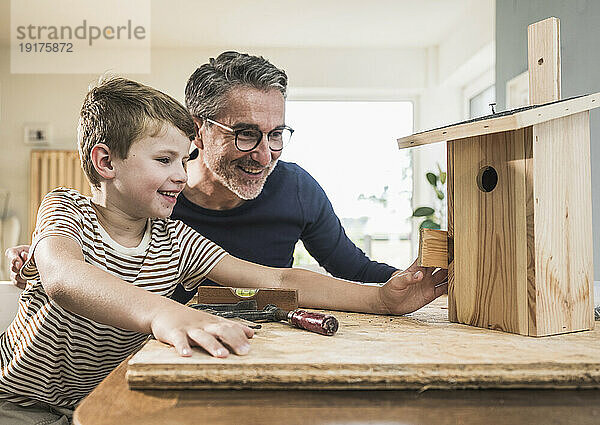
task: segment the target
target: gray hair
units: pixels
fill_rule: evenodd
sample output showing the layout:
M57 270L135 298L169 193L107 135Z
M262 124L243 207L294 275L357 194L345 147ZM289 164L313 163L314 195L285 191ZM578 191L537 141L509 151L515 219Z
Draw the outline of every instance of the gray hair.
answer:
M204 117L213 118L217 117L225 105L226 96L231 89L237 86L246 86L262 90L278 89L286 98L287 78L285 71L276 67L263 57L229 51L220 54L216 59L211 58L208 63L201 66L190 76L185 89L185 104L192 116L200 118Z

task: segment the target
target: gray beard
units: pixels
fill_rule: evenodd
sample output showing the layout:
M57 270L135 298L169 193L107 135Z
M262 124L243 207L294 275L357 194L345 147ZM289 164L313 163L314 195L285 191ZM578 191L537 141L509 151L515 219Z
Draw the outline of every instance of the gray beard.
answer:
M262 191L267 178L275 168L278 160L272 161L264 178L258 182L254 181L246 181L234 173L234 168L239 165L248 165L256 167L256 162L250 159L241 159L233 163L226 163L222 160L218 161L214 164L204 155L203 160L207 168L217 177L218 181L240 198L244 200L251 200L256 198Z

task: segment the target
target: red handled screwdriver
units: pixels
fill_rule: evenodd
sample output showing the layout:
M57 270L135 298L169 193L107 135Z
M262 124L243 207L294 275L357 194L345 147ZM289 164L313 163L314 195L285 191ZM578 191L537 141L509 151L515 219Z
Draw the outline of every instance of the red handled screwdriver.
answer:
M264 310L267 311L272 310L277 321L286 321L296 327L318 333L324 335L330 336L335 334L339 327L339 321L332 315L306 311L307 310L297 309L290 311L286 311L273 305L267 305Z

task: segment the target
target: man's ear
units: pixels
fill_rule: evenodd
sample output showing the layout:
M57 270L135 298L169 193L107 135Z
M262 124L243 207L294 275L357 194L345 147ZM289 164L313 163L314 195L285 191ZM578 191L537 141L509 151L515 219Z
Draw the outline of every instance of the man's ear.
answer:
M194 120L195 132L195 139L192 141L195 146L199 149L203 149L203 142L202 137L203 127L205 122L204 120L200 118L194 117L193 120Z
M116 173L112 161L112 157L110 149L107 145L102 143L98 143L92 148L90 157L93 165L97 173L103 178L109 180L115 177Z

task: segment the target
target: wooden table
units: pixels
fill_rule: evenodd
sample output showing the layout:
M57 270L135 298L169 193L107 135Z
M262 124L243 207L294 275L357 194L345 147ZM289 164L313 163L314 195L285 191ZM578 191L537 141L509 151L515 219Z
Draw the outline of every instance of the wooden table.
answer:
M515 390L413 391L286 391L240 390L187 390L173 391L155 390L133 391L128 388L125 378L126 366L125 361L99 385L76 409L74 419L76 425L200 424L265 424L290 425L294 424L327 425L344 424L485 424L489 425L526 423L530 425L569 424L600 424L600 390Z
M97 387L76 409L73 423L85 425L126 424L311 424L361 424L365 423L386 424L557 424L561 423L600 424L600 390L553 390L549 389L511 390L428 390L424 391L406 390L238 390L202 390L196 389L174 390L129 390L125 376L127 365L127 359ZM407 316L403 321L414 320L417 325L431 327L459 327L464 325L449 324L437 317L438 311L431 322L425 324ZM444 300L440 300L412 316L429 317L433 308ZM506 337L532 342L531 338L507 334ZM467 328L465 334L479 332L484 336L488 332ZM550 337L561 341L575 336ZM587 340L595 331L580 336ZM565 356L569 351L568 345L561 353ZM254 348L259 351L258 339Z

